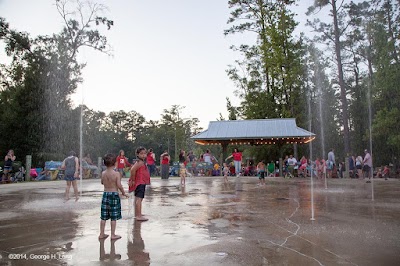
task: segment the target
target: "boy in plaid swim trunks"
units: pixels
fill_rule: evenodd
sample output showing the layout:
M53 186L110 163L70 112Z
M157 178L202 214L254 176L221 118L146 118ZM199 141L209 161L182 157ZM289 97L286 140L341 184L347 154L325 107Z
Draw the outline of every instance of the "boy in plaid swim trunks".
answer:
M108 235L104 233L106 222L106 220L111 219L111 239L114 240L121 238L121 236L115 234L116 224L116 220L122 219L121 212L121 204L119 195L118 190L121 191L123 196L127 197L123 188L121 184L121 177L119 173L113 170L116 160L116 156L112 154L108 154L103 157L104 163L107 168L103 173L102 171L101 182L104 186L104 189L101 207L101 214L100 231L99 240L104 239L108 237Z

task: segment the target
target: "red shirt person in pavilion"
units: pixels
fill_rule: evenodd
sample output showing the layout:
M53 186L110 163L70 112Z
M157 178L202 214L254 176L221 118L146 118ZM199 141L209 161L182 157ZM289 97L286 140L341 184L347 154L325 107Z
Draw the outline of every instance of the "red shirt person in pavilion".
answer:
M227 161L229 158L233 158L234 162L236 176L239 176L241 171L242 153L236 148L235 147L233 154L226 158Z

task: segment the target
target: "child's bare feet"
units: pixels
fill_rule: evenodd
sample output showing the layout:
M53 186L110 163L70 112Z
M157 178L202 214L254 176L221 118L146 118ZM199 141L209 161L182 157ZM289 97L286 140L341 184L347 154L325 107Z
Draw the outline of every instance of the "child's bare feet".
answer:
M65 197L64 202L66 202L70 199L68 198L66 198Z
M119 235L113 235L111 238L111 240L116 240L121 238L121 236Z
M76 203L79 199L79 197L76 197L75 201Z
M138 217L135 217L136 221L148 221L148 218L146 218L142 216Z
M104 235L100 234L98 238L99 240L104 239L105 239L110 235L106 234L102 234Z

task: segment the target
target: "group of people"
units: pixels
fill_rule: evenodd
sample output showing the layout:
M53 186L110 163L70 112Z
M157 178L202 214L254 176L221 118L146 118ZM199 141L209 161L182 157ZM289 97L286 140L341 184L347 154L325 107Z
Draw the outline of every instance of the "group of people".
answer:
M127 157L125 157L125 153L124 150L120 150L115 163L115 168L124 178L126 175L126 169L130 169L132 165ZM150 176L153 176L156 172L157 174L156 162L156 158L154 153L152 149L150 148L147 153L146 155L145 162L149 172ZM163 160L164 154L161 157L161 161ZM135 160L139 160L138 158ZM168 159L168 163L169 165L169 161Z
M310 169L309 165L311 164L309 160L304 156L303 155L299 161L292 155L286 156L283 162L283 167L284 175L286 178L293 177L296 175L300 177L305 177L309 175ZM319 159L317 159L315 163L319 165Z
M103 159L105 166L108 168L102 172L101 179L104 189L101 207L101 215L99 239L102 240L108 237L105 231L106 221L111 219L111 238L113 241L122 237L115 234L116 226L116 221L122 218L121 211L121 204L119 194L119 190L124 197L128 197L121 183L122 174L116 171L117 157L112 154L106 154ZM148 153L144 147L139 147L136 151L137 161L130 167L129 191L134 193L135 199L134 204L136 221L144 221L148 220L142 213L142 203L145 193L146 185L150 184L150 170L147 162L149 155L155 161L151 149ZM181 185L185 187L186 169L186 164L188 160L184 150L180 150L179 157ZM235 170L238 176L240 175L242 155L236 148L233 153L225 159L234 158ZM257 171L259 178L259 185L265 185L265 178L266 166L263 160L257 164ZM63 167L67 168L74 164L75 168L79 161L73 159L73 154L63 162ZM224 180L228 182L229 165L224 161L223 168ZM160 161L169 160L168 152L164 152L160 157ZM76 178L76 170L74 173L66 171L66 178L71 177L72 179ZM293 161L292 156L289 161ZM119 163L125 163L121 161Z
M106 220L111 220L111 239L114 240L121 238L121 236L115 234L116 226L116 221L122 218L121 211L121 204L119 194L119 190L124 197L128 197L121 183L122 174L117 170L116 172L115 166L117 162L117 158L112 154L107 154L103 159L104 163L107 168L106 170L102 172L101 179L104 189L101 207L101 215L99 240L102 240L110 236L105 233ZM135 215L135 219L137 222L149 220L142 214L142 204L145 194L146 185L150 185L150 168L148 162L150 156L153 160L150 159L150 166L155 160L155 156L150 148L148 152L144 147L139 147L136 151L137 159L130 169L130 177L128 182L129 186L129 193L134 193L135 198L134 203ZM185 150L180 150L179 158L180 168L181 185L185 186L185 179L187 174L186 167L188 160L190 160L190 152L187 157ZM166 169L163 169L163 165L169 165L170 158L168 153L164 152L160 157L161 165L162 166L161 173L164 174ZM226 163L224 165L224 175L227 179ZM120 164L126 164L120 157ZM240 163L238 166L238 174L239 176ZM239 157L235 157L234 160L239 159Z
M196 168L197 160L192 151L186 154L185 150L180 150L179 157L179 175L181 179L181 185L185 187L186 176L194 174L189 172L186 167L188 163L192 163L191 164L193 172ZM236 147L232 154L225 159L222 170L224 176L224 180L227 181L227 177L230 173L230 169L226 161L232 158L234 163L235 171L236 176L239 176L241 172L241 168L242 154ZM207 171L207 175L212 176L212 172L219 173L214 175L219 175L220 167L215 157L211 153L208 149L204 153L200 155L199 163L207 163L213 165L213 170L208 172ZM199 173L200 175L204 175L206 173ZM204 171L204 169L200 169L200 171Z
M109 235L105 234L106 221L111 219L111 239L115 240L122 237L115 233L116 229L116 221L122 218L121 211L121 204L119 192L125 197L129 197L122 186L121 181L126 167L130 167L130 176L128 182L129 187L128 192L133 193L135 198L134 202L135 220L139 222L149 220L142 214L142 202L145 196L146 186L150 184L150 177L154 170L156 159L152 149L146 150L143 146L136 149L136 160L131 164L125 156L123 149L119 152L118 156L110 153L103 156L103 162L106 168L101 174L101 182L104 188L101 205L100 229L99 240L106 239ZM294 170L297 165L298 172L305 171L315 170L318 178L327 171L329 177L329 171L334 171L335 167L335 158L333 148L329 151L327 161L317 158L313 167L303 155L299 162L291 155L286 157L284 162L287 167L288 171ZM79 198L78 195L77 180L79 176L79 161L74 151L70 151L68 157L63 160L61 167L65 171L64 178L67 183L65 194L65 201L69 201L70 187L73 186L76 202ZM361 175L360 169L364 172L364 177L369 177L372 164L372 159L370 154L365 149L365 156L350 157L350 171L356 169L360 177ZM224 181L228 181L229 169L227 162L232 157L235 168L235 173L239 178L241 169L242 153L238 149L234 149L233 153L224 160L222 172L223 170ZM195 157L190 152L188 156L184 150L180 150L179 159L180 169L181 185L185 186L187 172L186 165L188 161L194 161ZM170 155L165 151L160 157L161 167L161 175L163 179L168 178ZM259 185L265 185L265 178L266 166L263 160L257 164L257 172L259 179ZM5 163L3 176L6 175L16 158L13 151L11 149L5 157ZM211 161L212 157L208 149L202 156L205 162ZM384 169L382 175L387 174Z
M351 177L356 178L370 178L373 173L372 164L372 158L370 154L366 148L364 151L364 159L361 155L357 156L353 156L353 155L349 157L349 172Z
M328 178L337 177L344 178L343 173L345 170L345 163L343 162L336 163L333 147L328 153L327 160L317 157L313 163L303 155L299 162L293 155L286 156L283 162L284 164L284 173L285 177L292 177L296 174L301 177L310 176L312 170L314 175L318 178L322 178L326 176ZM349 171L350 177L366 178L370 178L372 173L372 158L368 150L364 150L364 158L360 155L356 157L354 156L349 156ZM388 170L383 169L387 172ZM297 170L297 173L294 171Z
M185 185L185 177L189 175L207 175L211 176L214 172L219 174L220 168L218 162L208 148L204 153L199 156L198 160L191 150L187 153L183 150L179 150L179 170L178 174L181 178L181 184ZM153 150L150 148L146 154L145 163L148 169L150 176L155 176L160 175L162 179L169 179L170 170L169 166L171 161L171 158L168 152L164 151L160 156L160 169L157 169L157 158ZM123 150L121 150L116 160L115 168L120 172L122 176L125 176L125 172L127 168L132 167L125 155ZM241 173L241 169L242 153L237 149L235 149L232 154L226 160L233 158L233 162L235 170L235 173L238 177ZM202 163L212 164L213 169L196 169L197 164ZM186 168L188 163L190 163L189 171L182 169Z
M25 172L26 172L24 167L21 163L16 161L16 156L13 149L9 149L4 159L3 169L1 166L0 169L0 183L8 183L13 182L24 181Z
M181 148L179 155L179 175L181 179L181 185L185 187L186 180L186 176L192 176L194 173L195 175L197 160L192 151L190 151L187 155L186 152L182 149ZM200 156L200 162L203 162L212 164L216 161L215 157L211 154L209 150L207 149L205 153ZM188 163L191 163L191 167L192 172L189 172L186 167ZM217 170L215 171L219 171L219 167L218 163L215 169ZM200 171L204 171L203 169Z
M2 173L1 181L2 183L9 182L11 181L10 174L11 170L12 172L13 163L16 159L16 157L14 153L14 150L10 149L7 153L4 160L3 175Z
M136 151L137 160L132 164L129 163L123 151L120 151L118 156L110 153L103 156L103 162L106 168L101 175L101 182L104 188L101 205L100 228L99 240L102 240L110 236L105 233L106 220L111 220L111 239L116 240L122 237L115 233L116 229L116 221L122 218L121 211L121 203L119 193L120 191L124 197L129 198L122 185L121 181L125 167L130 167L130 177L128 182L129 188L129 193L134 193L135 200L134 201L135 217L136 221L144 221L148 220L142 213L142 203L145 193L146 185L150 184L150 174L149 169L145 161L148 154L147 150L140 146ZM65 170L64 178L67 183L65 194L65 201L69 200L70 189L71 185L74 189L75 199L77 202L79 198L78 194L77 181L79 177L79 161L74 151L71 151L68 157L63 160L61 168Z
M121 192L123 196L127 198L130 197L126 193L121 183L122 174L114 169L115 164L117 160L116 156L112 154L106 154L103 159L104 163L107 168L106 170L102 172L101 179L104 189L101 206L101 210L100 233L98 238L101 240L107 238L109 235L105 233L106 220L111 220L111 239L114 240L121 238L121 236L115 234L116 226L116 221L122 218L121 211L121 205L119 191ZM129 188L129 193L134 193L135 201L134 199L135 220L139 222L148 220L142 213L142 204L145 194L146 185L150 185L150 173L147 165L145 161L148 155L147 151L143 146L136 149L136 155L137 159L130 169L130 177L128 182Z

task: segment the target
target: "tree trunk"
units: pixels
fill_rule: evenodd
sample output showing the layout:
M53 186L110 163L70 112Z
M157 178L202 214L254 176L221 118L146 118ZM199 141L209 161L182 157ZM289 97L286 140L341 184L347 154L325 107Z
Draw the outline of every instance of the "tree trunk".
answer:
M332 0L332 11L334 22L335 51L337 59L338 70L338 74L340 90L340 98L342 105L342 117L343 123L344 145L344 154L348 154L350 152L349 139L348 113L348 105L346 97L346 89L343 76L343 71L341 55L340 33L338 23L336 4L336 0Z
M390 45L391 43L391 47L393 50L393 59L397 62L395 63L399 63L398 57L395 44L396 42L395 43L396 38L393 31L393 24L391 19L392 17L391 6L391 2L390 0L386 0L385 6L385 10L387 18L388 33L390 37L389 44Z

